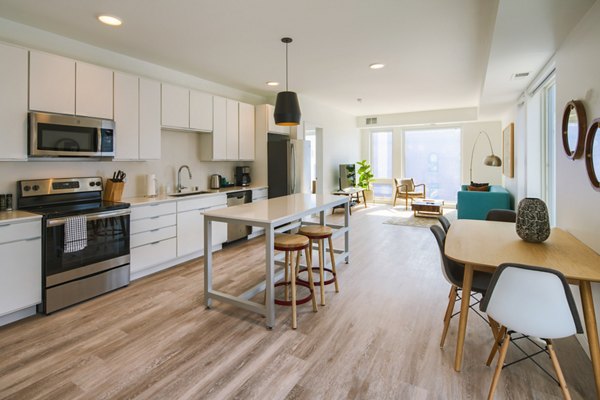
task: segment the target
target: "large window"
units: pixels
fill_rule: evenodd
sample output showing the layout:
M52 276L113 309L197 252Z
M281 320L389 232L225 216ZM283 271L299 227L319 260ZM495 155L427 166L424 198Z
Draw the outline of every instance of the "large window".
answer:
M375 181L372 185L374 193L374 197L379 198L390 198L392 194L392 186L386 181L392 178L392 131L379 131L371 133L371 163Z
M439 199L456 202L457 192L460 188L461 178L461 130L457 128L445 128L443 129L433 129L405 130L404 135L404 176L415 179L415 183L426 183L427 197L433 199Z

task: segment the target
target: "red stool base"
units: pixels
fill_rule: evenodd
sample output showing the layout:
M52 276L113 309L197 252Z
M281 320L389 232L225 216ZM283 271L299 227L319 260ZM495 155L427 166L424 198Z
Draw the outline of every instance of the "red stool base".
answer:
M324 285L328 285L334 283L336 277L336 273L331 270L333 269L323 268L324 272L328 272L332 274L332 278L329 279L324 281ZM306 284L302 286L308 285L308 281L305 280L298 277L296 282ZM317 267L313 267L311 271L319 273L321 268ZM314 283L315 286L320 285L320 281L315 280ZM299 274L301 272L307 271L307 268L303 268L299 270Z
M296 299L296 305L304 304L312 300L313 292L310 288L309 282L302 281L299 279L296 280L296 285L305 287L309 289L310 293L307 297L300 299ZM279 305L288 306L292 306L292 301L274 299L275 304ZM291 285L291 282L280 282L274 285L275 287L287 285Z

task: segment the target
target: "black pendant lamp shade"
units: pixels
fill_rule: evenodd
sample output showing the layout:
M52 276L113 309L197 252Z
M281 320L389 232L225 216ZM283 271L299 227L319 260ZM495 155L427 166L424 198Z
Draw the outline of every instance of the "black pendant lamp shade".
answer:
M296 126L300 124L301 114L297 94L294 92L288 91L288 44L292 42L291 38L286 37L281 39L282 42L286 44L286 91L280 92L277 95L274 113L274 118L276 125L285 126Z

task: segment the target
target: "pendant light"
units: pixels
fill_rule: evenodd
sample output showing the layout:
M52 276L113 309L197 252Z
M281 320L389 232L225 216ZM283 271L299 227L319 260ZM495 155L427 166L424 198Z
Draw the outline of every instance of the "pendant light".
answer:
M297 94L294 92L288 91L288 44L292 42L292 38L285 37L280 40L286 45L286 90L277 94L276 103L274 113L274 117L276 125L287 126L296 126L300 124L301 114Z

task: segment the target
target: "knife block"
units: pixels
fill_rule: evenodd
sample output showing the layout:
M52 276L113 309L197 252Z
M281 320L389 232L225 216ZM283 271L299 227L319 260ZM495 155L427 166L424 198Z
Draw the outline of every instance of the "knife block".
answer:
M121 200L124 188L124 182L115 182L111 180L107 180L104 190L103 196L103 200L107 201L116 202L122 201Z

